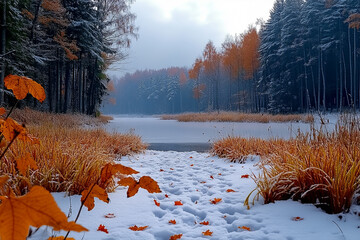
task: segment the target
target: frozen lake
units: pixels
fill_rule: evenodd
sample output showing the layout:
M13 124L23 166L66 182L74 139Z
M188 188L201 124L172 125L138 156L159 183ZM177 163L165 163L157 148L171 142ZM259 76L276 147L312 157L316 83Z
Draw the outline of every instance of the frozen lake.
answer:
M306 133L310 128L310 124L293 122L283 123L245 123L223 122L178 122L175 120L164 120L154 117L130 117L114 115L114 119L106 126L109 131L115 131L121 133L132 133L141 136L143 141L153 146L157 146L155 150L170 150L168 149L159 149L159 147L167 145L185 146L186 144L195 148L195 150L197 145L201 149L217 140L227 136L239 136L247 138L256 137L265 139L274 138L281 138L288 139L295 136L299 130Z

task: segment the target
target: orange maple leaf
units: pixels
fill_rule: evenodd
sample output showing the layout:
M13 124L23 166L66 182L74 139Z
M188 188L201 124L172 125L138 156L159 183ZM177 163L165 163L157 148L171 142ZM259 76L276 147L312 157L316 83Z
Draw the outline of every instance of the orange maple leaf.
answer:
M27 95L29 93L35 98L41 102L41 103L45 100L46 96L44 88L38 83L29 78L22 76L13 75L9 74L11 75L6 76L4 80L5 87L13 91L14 95L15 95L16 99L20 100L24 99Z
M223 173L218 173L219 176L223 175L221 174Z
M292 220L295 221L300 221L304 220L304 218L298 217L293 217Z
M31 188L29 193L20 197L16 197L11 191L9 197L1 196L0 199L2 202L0 206L0 239L22 240L25 239L28 235L29 226L39 227L43 225L52 226L54 231L64 230L67 231L74 231L79 232L88 230L82 226L73 222L69 222L65 214L60 210L51 194L42 187L36 186Z
M135 195L138 191L140 187L147 190L150 193L160 193L161 191L156 181L151 178L152 177L147 176L143 176L137 182L134 178L130 177L121 179L118 183L119 185L124 186L128 186L127 197L131 197Z
M108 235L108 232L109 234L108 229L106 229L104 225L100 224L97 230L97 231L101 231L107 233Z
M1 107L0 110L0 115L4 115L6 112L5 108Z
M242 226L237 228L248 231L252 231L251 230L250 228L245 226Z
M222 198L213 198L215 199L209 201L213 204L216 204L222 201Z
M139 173L139 172L129 167L124 166L120 164L116 164L108 163L102 168L100 176L100 182L99 186L105 188L107 184L112 178L114 175L118 173L126 175L136 174Z
M209 231L211 230L206 230L206 231L201 233L205 236L212 236L213 232Z
M237 192L232 189L228 189L225 191L229 193L232 192Z
M249 175L247 174L243 175L242 174L241 178L249 178Z
M204 225L209 225L209 221L202 221L204 222L200 222L199 224Z
M26 176L27 172L27 171L29 168L33 170L39 169L35 161L32 157L31 154L27 153L25 157L22 157L16 158L16 166L20 173L24 176Z
M170 236L170 239L168 240L176 240L181 239L183 234L176 234L178 235L174 235Z
M174 201L174 205L176 206L180 206L184 204L180 201Z
M165 196L166 198L170 198L169 197L166 193Z
M174 225L176 224L176 220L169 220L170 225L171 224L175 224Z
M95 184L82 192L81 202L88 208L88 211L92 210L94 207L95 206L94 199L96 197L101 200L107 203L109 203L109 200L108 195L105 190L96 184ZM90 190L90 194L89 192Z
M154 199L154 202L156 206L160 207L160 203L158 202L156 202L158 201Z
M136 225L129 227L130 230L135 231L142 231L146 229L147 228L149 227L147 226L143 226L139 227Z
M193 164L190 165L191 167L195 165Z

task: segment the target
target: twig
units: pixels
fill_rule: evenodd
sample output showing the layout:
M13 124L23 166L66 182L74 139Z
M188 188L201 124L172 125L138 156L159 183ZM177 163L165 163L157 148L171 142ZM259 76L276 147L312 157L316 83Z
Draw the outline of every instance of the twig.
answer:
M79 217L81 212L84 205L84 204L92 191L96 184L97 183L94 183L89 190L88 194L86 196L82 202L81 200L81 205L79 209L78 213L74 221L76 223ZM66 240L70 232L71 231L68 231L64 238L64 240Z
M346 238L342 230L338 224L334 221L332 221L338 228L342 234L342 235L344 239L345 240L346 240Z

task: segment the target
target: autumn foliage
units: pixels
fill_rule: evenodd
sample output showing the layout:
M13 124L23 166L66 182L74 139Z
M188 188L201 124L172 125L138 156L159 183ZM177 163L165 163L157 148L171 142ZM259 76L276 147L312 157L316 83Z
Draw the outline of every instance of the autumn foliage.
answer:
M31 181L25 179L41 171L44 166L39 161L35 161L39 156L36 151L42 148L43 142L36 138L30 135L24 125L21 125L8 116L13 112L13 107L5 118L0 119L0 129L1 133L0 140L1 148L2 152L0 157L1 161L0 170L2 174L8 174L0 177L0 235L1 239L17 240L24 239L28 236L30 226L39 227L43 225L47 225L52 227L54 231L64 230L69 232L65 237L51 237L48 239L72 239L67 237L70 231L87 231L87 229L76 223L83 207L87 207L90 212L94 207L94 199L95 197L107 203L109 200L106 189L110 185L117 174L128 175L139 173L137 171L119 164L108 163L104 162L99 171L94 171L89 175L93 177L92 181L84 182L81 200L81 206L76 217L75 221L69 222L65 214L60 210L51 194L43 187L33 185L34 179ZM15 97L19 100L23 99L29 94L41 102L45 100L45 92L41 85L28 78L14 75L8 75L5 80L5 86L13 91ZM135 181L129 184L129 188L132 192L131 196L135 195L138 188L141 187L146 189L150 192L160 192L160 189L155 180L147 176L142 176L139 181ZM108 230L101 224L98 230L108 233ZM0 116L6 113L5 109L0 108ZM51 146L47 146L46 150L56 148L56 144ZM79 175L84 173L78 167L77 171ZM18 183L16 188L14 188L14 182ZM59 166L55 169L62 170ZM86 142L82 143L86 146ZM25 189L29 189L28 193Z

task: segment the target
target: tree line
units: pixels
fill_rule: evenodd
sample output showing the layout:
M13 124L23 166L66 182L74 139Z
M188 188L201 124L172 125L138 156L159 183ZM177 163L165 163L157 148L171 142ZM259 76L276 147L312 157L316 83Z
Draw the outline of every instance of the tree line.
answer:
M126 57L124 49L130 46L131 39L137 37L137 29L134 24L135 16L130 10L133 0L48 0L5 0L0 3L1 25L0 39L1 79L1 89L4 89L3 83L4 75L15 74L30 77L46 88L47 99L45 103L39 106L29 97L26 104L41 109L53 112L77 112L89 114L95 114L101 103L107 89L109 80L104 71L115 61L120 61ZM6 91L0 91L0 104L6 104L14 100Z
M359 57L360 51L360 1L356 0L276 0L270 14L269 20L265 22L259 20L255 26L250 26L245 32L227 37L220 47L215 47L212 41L208 42L200 56L196 59L187 74L189 80L183 89L181 107L169 108L162 104L158 105L158 112L201 111L217 111L224 110L248 112L266 112L277 113L300 112L356 109L360 109L360 61ZM142 82L133 93L137 95L140 87L151 83L156 92L163 92L173 79L163 73L161 80L156 77L146 75L151 71L134 73L138 76L144 75ZM136 83L129 80L135 76L127 74L122 80L120 85L124 87L131 83L134 88ZM155 101L152 97L143 99L145 106L148 100ZM126 99L117 104L127 103ZM146 108L147 113L153 108Z

